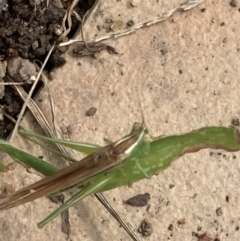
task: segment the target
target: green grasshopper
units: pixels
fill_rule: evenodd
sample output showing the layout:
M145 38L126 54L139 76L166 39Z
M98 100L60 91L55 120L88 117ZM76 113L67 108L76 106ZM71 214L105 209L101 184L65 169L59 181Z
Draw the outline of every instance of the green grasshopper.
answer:
M75 185L84 181L100 173L110 169L118 165L126 159L133 155L134 151L139 145L143 140L146 133L146 128L139 123L135 123L131 133L128 135L113 143L111 143L104 147L96 151L89 155L85 158L80 161L76 162L68 167L29 186L20 190L5 198L0 204L0 211L8 209L25 203L30 202L38 198L62 191L75 186Z
M170 166L173 161L186 153L195 152L205 148L219 149L223 149L227 151L238 151L240 148L240 132L236 129L224 127L205 127L186 134L164 137L151 141L144 140L148 130L141 125L135 124L131 133L118 141L111 143L105 147L101 148L97 146L83 143L74 143L67 141L53 139L21 130L20 134L47 140L64 145L83 152L90 155L81 161L59 171L53 166L29 154L11 146L4 142L0 142L0 151L5 152L46 175L51 175L34 184L14 193L0 202L0 210L7 209L33 200L42 196L50 195L74 186L81 190L68 200L51 214L44 220L38 224L40 228L44 226L54 218L80 200L91 194L106 191L121 186L130 184L158 173ZM67 181L65 177L70 177Z
M145 135L145 129L137 123L135 124L132 133L123 138L100 149L78 162L76 162L68 167L63 169L55 174L45 178L44 179L25 188L24 188L8 197L2 202L0 204L0 210L7 209L29 202L41 197L46 196L50 194L70 188L81 182L113 167L118 165L122 162L128 157L131 156L134 150L139 144L142 140Z

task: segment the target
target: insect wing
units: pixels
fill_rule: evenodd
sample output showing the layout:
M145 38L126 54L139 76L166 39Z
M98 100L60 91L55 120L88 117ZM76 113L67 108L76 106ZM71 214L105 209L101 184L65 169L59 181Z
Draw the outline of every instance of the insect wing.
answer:
M79 162L77 162L63 169L58 172L35 183L14 193L8 197L5 198L0 204L0 211L14 207L34 200L41 197L50 195L50 194L72 187L78 183L87 179L113 166L115 158L112 151L113 147L109 145L94 153L88 156Z

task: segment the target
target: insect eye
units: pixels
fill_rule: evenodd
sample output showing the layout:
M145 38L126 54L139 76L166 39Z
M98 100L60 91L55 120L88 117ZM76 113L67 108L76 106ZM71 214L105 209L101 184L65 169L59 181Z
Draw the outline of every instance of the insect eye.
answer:
M95 155L94 160L96 162L100 162L106 160L107 156L107 155L103 153L99 153Z

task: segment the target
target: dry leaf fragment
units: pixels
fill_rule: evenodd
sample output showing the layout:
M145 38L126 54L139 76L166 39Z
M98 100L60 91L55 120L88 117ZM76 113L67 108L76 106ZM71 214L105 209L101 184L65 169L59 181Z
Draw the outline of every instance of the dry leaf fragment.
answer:
M124 26L124 23L120 20L116 20L118 21L114 21L114 22L110 27L110 29L114 32L122 30Z

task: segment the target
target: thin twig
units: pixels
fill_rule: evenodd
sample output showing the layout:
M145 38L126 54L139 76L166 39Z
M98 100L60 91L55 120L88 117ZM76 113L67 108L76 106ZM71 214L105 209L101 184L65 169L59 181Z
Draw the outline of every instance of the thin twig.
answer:
M11 83L7 82L2 82L1 81L0 86L2 85L6 86L19 85L24 85L27 83L25 82L9 82Z
M2 106L1 107L1 111L5 117L6 116L11 122L13 122L15 125L17 121L10 115L6 112Z
M55 109L54 102L52 98L51 91L50 91L48 78L46 77L44 73L42 73L42 81L44 85L44 86L46 89L50 105L51 115L52 121L52 125L54 129L55 133L57 133L55 121ZM36 67L39 71L39 68L36 64Z
M67 10L65 15L63 19L62 25L64 29L64 31L60 37L59 36L58 40L60 43L61 41L62 40L68 35L71 30L72 26L72 20L71 16L73 12L74 7L78 4L79 0L73 0L73 1L70 6ZM67 24L68 28L66 28L66 21L67 19Z
M25 102L24 102L23 106L19 115L19 117L15 126L12 132L10 137L9 138L9 142L11 142L11 140L16 134L21 121L24 113L28 104L29 100L30 100L33 93L35 89L40 78L42 72L52 52L55 46L55 43L50 50L39 72L35 81L32 86L30 91L27 97Z
M85 40L83 32L83 27L86 22L88 13L88 10L85 15L83 17L81 27L81 31L80 29L81 35L83 42L87 48L89 48L87 42Z
M95 196L100 202L110 213L114 218L124 229L129 235L132 239L134 241L139 241L141 240L135 232L134 232L129 224L125 223L115 210L114 210L105 197L102 193L97 193L99 194L95 194Z
M147 20L145 20L134 25L130 28L127 28L122 30L111 32L107 34L94 39L87 41L90 43L98 42L112 38L117 38L125 36L134 33L138 30L142 28L151 26L151 25L159 23L166 20L179 11L187 11L191 9L192 9L205 1L206 0L189 0L184 3L177 6L171 10L159 16L157 16ZM83 40L70 40L66 42L64 42L59 44L59 46L65 46L70 45L74 43L80 42L83 43Z

